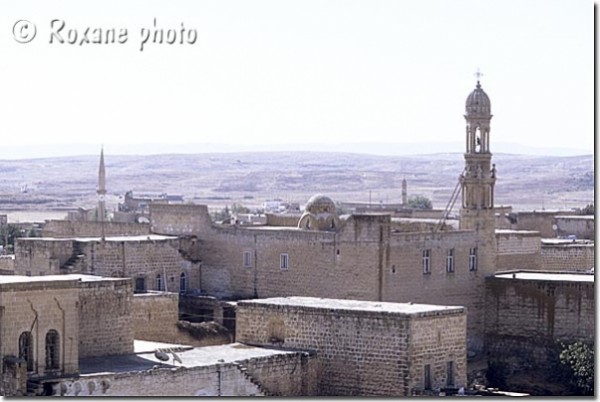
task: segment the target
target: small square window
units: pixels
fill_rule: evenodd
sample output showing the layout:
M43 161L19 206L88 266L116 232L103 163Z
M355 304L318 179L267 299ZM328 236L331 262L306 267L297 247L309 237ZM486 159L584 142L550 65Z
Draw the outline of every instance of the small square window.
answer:
M288 263L288 258L289 260L288 254L280 254L280 269L282 270L286 270L289 268Z

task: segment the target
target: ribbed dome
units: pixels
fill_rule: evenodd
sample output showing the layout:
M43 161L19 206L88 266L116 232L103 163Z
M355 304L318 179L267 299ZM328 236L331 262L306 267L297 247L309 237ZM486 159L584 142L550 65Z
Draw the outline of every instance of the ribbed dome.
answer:
M308 201L305 207L305 211L307 211L316 214L325 212L334 214L336 210L335 204L332 199L326 196L318 194L311 197Z
M476 89L471 92L468 97L466 101L466 115L491 115L491 104L490 100L488 96L483 90L478 80L477 84Z

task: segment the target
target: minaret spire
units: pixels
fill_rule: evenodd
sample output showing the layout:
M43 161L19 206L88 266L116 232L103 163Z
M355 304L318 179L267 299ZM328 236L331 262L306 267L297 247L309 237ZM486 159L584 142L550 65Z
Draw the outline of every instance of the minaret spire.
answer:
M105 211L105 202L106 186L106 182L105 165L104 160L103 145L101 151L99 167L98 180L98 187L97 191L98 197L98 212L97 217L98 221L103 222L106 220Z

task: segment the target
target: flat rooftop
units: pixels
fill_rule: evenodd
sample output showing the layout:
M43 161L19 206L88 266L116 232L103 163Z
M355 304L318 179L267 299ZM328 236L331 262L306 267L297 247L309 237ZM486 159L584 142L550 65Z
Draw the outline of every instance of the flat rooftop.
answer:
M514 234L531 235L535 235L539 236L540 232L539 231L529 230L523 230L503 229L496 229L495 232L497 234Z
M558 215L554 217L557 219L565 219L584 220L589 220L593 221L595 217L594 215Z
M307 297L281 297L261 299L245 300L238 301L238 306L242 306L246 304L255 304L267 306L286 306L310 308L331 310L350 311L376 312L383 313L403 315L418 315L428 313L432 313L447 312L451 313L464 311L463 306L449 306L422 304L402 303L380 302L338 299L334 299Z
M212 366L218 364L230 363L268 356L293 354L297 352L250 346L239 343L213 346L197 347L192 347L184 345L176 345L154 342L136 341L134 348L137 353L129 355L96 357L80 359L80 374L90 376L102 373L110 373L129 372L154 369L156 365L162 368ZM164 362L155 357L154 352L158 348L163 349L172 348L183 363L174 362L171 353L167 352L171 360ZM138 350L143 351L137 354Z
M0 275L0 284L19 283L51 282L62 281L77 281L86 282L120 280L126 279L124 278L116 278L79 274L67 274L63 275L54 275L34 276L12 275Z
M556 281L585 282L594 282L594 274L578 273L557 273L535 272L516 272L514 273L503 273L494 275L494 278L525 280L533 280Z
M146 235L124 236L106 236L104 240L106 242L146 241L155 241L177 239L177 236L170 236L151 234ZM24 240L49 241L68 241L91 242L99 242L103 239L99 236L92 236L90 237L59 237L61 238L53 237L32 237L20 238Z
M587 239L571 239L549 238L541 238L542 245L557 245L576 246L580 246L584 245L589 246L594 246L594 241Z

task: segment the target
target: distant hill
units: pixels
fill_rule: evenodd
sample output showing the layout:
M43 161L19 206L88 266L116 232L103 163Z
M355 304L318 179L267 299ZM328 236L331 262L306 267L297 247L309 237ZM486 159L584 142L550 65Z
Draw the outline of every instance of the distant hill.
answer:
M157 194L165 193L183 195L187 201L206 204L215 209L235 203L258 207L267 199L278 198L303 204L315 193L324 193L339 201L398 203L401 199L401 183L403 178L407 179L409 195L423 195L431 198L435 208L444 208L464 166L463 154L459 153L442 153L425 155L393 156L327 152L266 152L179 154L167 154L147 156L116 155L105 151L108 196L107 205L112 210L125 192ZM505 154L499 153L492 156L497 168L496 205L513 205L515 210L568 209L584 206L594 200L594 155L574 156L538 156ZM95 206L99 156L95 155L70 157L17 160L0 160L0 210L43 210Z
M402 156L444 153L461 153L464 149L464 143L459 141L453 142L424 142L402 143L389 142L385 143L371 142L328 144L268 144L236 145L217 143L157 144L104 144L108 154L117 155L139 155L216 153L261 152L324 152L353 153L388 156ZM0 148L0 159L22 159L56 157L80 155L98 155L100 145L86 144L37 144L29 146L4 146ZM493 153L507 153L519 155L558 156L572 156L593 154L593 150L570 148L554 148L532 147L514 143L493 142Z

